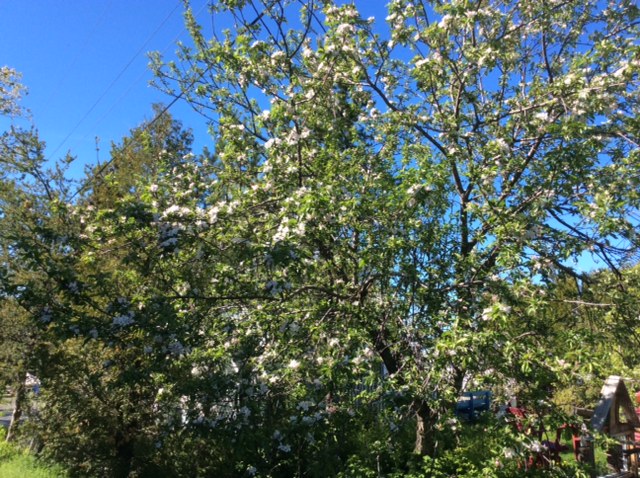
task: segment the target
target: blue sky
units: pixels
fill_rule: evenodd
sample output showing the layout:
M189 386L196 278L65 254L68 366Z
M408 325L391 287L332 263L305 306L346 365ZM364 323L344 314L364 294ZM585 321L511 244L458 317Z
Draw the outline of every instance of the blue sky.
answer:
M31 111L31 120L47 145L46 153L49 160L61 159L68 152L77 157L70 172L77 178L81 176L85 164L95 163L97 158L95 137L99 137L100 161L108 160L111 141L118 141L146 118L151 119L151 104L155 102L168 103L173 99L148 85L153 76L148 67L147 51L161 51L166 59L173 59L177 41L189 43L190 39L183 22L183 4L181 0L0 0L0 65L12 67L23 74L22 82L29 90L22 104ZM194 131L196 152L206 145L213 149L205 120L181 100L171 107L171 113ZM206 35L232 27L223 17L211 15L208 6L212 0L191 0L191 6ZM387 0L367 0L359 5L364 16L373 15L382 20L386 14Z
M107 160L111 141L119 141L132 128L151 116L151 104L155 102L168 103L172 99L148 85L151 79L146 52L151 50L162 51L167 58L173 57L177 41L189 42L189 36L183 24L183 5L179 0L0 0L0 65L10 66L23 74L22 81L29 90L22 104L30 109L33 123L47 144L48 159L58 159L68 151L77 157L73 172L76 177L82 172L83 165L96 161L95 136L100 138L100 160ZM170 109L174 116L193 128L197 141L197 149L210 142L205 121L183 102L178 102ZM212 26L212 17L206 5L210 0L192 0L193 9L208 34ZM230 26L214 23L217 30Z
M183 0L0 0L0 66L9 66L23 74L22 82L29 90L22 104L31 111L31 120L47 145L46 154L49 160L59 160L68 152L77 157L70 172L79 179L85 164L95 163L97 158L95 137L99 137L99 157L102 162L108 159L111 141L118 141L143 120L152 118L151 103L169 103L172 99L149 85L152 75L148 67L147 51L160 51L166 59L173 59L177 41L189 44L190 38L183 24ZM199 151L206 145L213 150L205 120L182 101L178 101L170 110L174 117L193 129L196 141L193 149ZM191 0L191 6L206 35L232 27L224 17L211 15L208 6L212 0ZM379 19L385 18L387 0L368 0L359 3L363 16L375 15Z

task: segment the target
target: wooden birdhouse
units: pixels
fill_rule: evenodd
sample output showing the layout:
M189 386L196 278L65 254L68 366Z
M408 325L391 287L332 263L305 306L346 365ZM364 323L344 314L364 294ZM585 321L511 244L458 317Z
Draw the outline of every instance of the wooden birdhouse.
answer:
M594 412L591 422L591 426L593 430L604 433L610 436L618 438L632 437L636 428L640 428L640 421L636 415L634 405L622 378L618 376L609 376L604 385L601 391L601 398Z

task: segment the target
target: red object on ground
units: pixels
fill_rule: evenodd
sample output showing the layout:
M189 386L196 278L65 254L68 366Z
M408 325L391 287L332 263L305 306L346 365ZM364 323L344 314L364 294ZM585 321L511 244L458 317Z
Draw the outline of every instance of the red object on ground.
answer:
M525 409L514 407L508 407L506 412L515 418L513 424L520 433L524 433L539 441L543 448L541 451L532 453L527 461L527 468L546 468L552 461L557 463L561 461L560 454L570 448L560 442L564 430L568 428L575 429L572 425L565 424L556 429L555 441L547 440L543 440L543 436L546 435L546 431L542 425L536 428L530 424L525 428L527 424L527 413ZM577 457L577 449L575 446L575 436L574 438L574 453Z

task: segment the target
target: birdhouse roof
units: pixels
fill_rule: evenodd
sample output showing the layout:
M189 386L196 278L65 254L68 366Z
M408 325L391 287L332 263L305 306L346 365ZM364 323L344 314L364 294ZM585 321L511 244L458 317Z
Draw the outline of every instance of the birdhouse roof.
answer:
M591 422L592 429L614 436L628 435L633 432L635 428L640 428L640 421L636 415L634 406L627 389L622 378L618 376L609 376L602 387L601 394L601 398L594 412Z

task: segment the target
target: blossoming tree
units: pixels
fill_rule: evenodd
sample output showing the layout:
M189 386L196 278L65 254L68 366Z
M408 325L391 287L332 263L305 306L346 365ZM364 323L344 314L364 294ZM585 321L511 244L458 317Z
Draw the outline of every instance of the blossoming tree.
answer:
M157 78L169 93L183 95L210 119L221 169L217 180L231 191L223 201L206 205L203 216L217 222L224 213L224 233L216 228L218 239L242 249L245 258L233 275L233 286L262 292L268 297L246 308L247 327L301 328L305 339L295 347L287 334L280 335L297 366L319 375L318 351L335 342L344 361L380 359L388 375L384 384L401 394L417 417L416 452L433 452L433 432L448 405L484 371L533 374L553 366L526 328L538 300L529 285L561 270L580 277L571 259L589 255L616 270L637 247L638 165L638 77L637 6L625 1L603 5L585 1L529 2L433 2L392 0L385 20L362 17L357 2L217 1L215 13L233 21L234 28L217 37L207 39L188 11L187 18L195 47L180 50L187 69L155 59Z
M114 150L114 161L144 159L144 178L129 184L125 173L110 177L126 184L95 185L100 199L87 187L75 201L56 201L17 250L50 279L46 288L32 290L33 320L68 360L52 371L51 388L59 390L59 409L76 410L67 422L45 421L50 433L64 425L64 439L50 447L79 470L116 470L122 476L170 470L177 476L236 475L336 475L366 456L381 474L402 459L407 416L414 420L416 454L435 456L439 438L450 431L453 405L461 391L489 385L526 398L538 396L555 375L579 368L575 354L545 348L547 330L539 312L551 307L539 284L562 274L588 281L573 260L591 256L616 272L636 256L638 223L638 8L630 1L605 5L579 0L539 2L390 1L386 18L364 18L365 1L348 4L326 0L219 0L214 12L235 28L208 39L187 9L186 18L194 43L179 50L184 65L164 64L158 55L153 58L158 84L172 94L182 96L209 119L215 151L194 157L187 145L172 151L138 130L134 146ZM105 422L111 409L119 421Z

